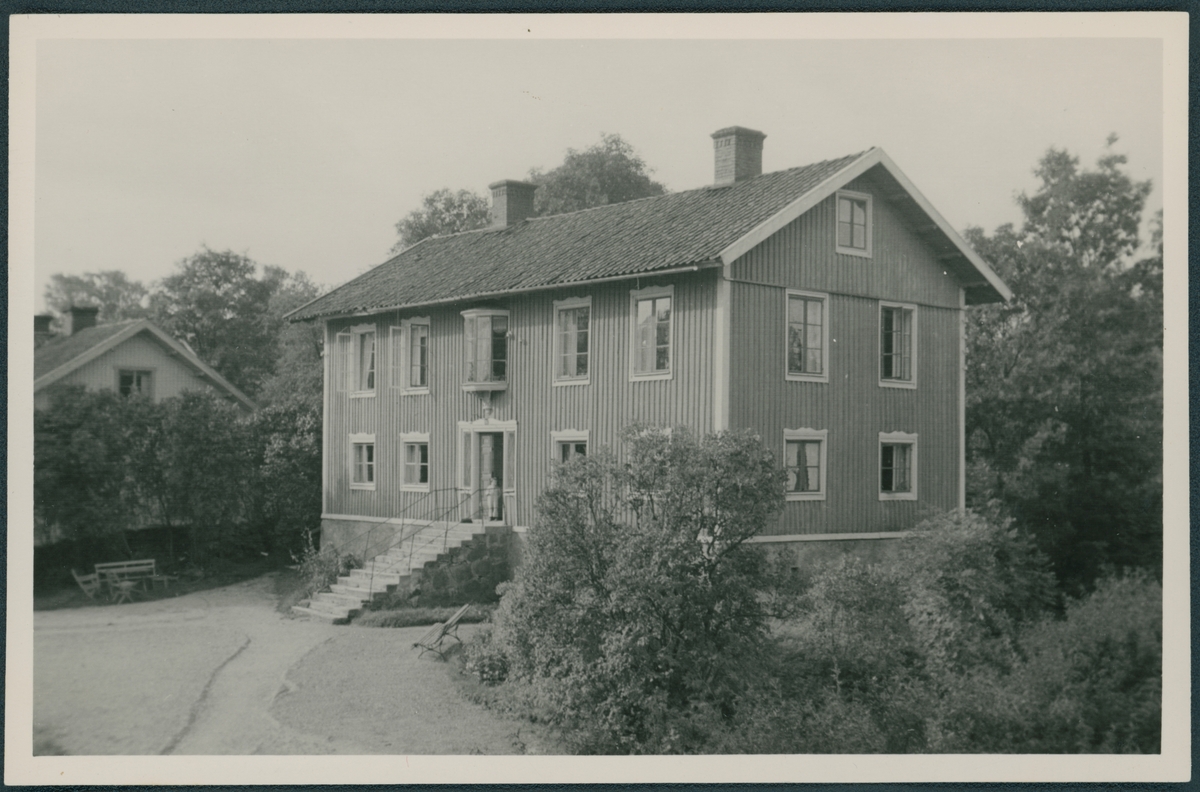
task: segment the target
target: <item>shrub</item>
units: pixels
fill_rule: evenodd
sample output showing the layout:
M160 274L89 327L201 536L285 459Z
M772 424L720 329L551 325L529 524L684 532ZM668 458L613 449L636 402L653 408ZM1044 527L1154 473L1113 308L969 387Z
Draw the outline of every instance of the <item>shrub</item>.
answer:
M580 458L560 467L538 505L539 519L528 536L525 560L518 579L507 587L496 616L497 639L506 653L511 677L528 686L532 702L551 711L575 738L578 750L594 753L675 752L700 750L718 725L731 719L753 681L767 647L766 615L760 597L769 586L762 554L744 541L760 531L782 506L782 475L768 450L752 435L724 433L697 440L680 428L669 434L634 426L624 434L631 462L622 464L606 453Z
M299 556L292 556L298 563L298 571L301 579L300 590L302 594L301 598L309 597L335 583L338 577L349 574L350 570L362 567L361 561L351 554L338 553L334 548L317 548L312 539L312 534L308 532L305 536L305 545Z
M493 639L493 631L488 627L475 634L463 647L463 670L474 675L484 684L491 686L504 682L508 676L508 659L502 648Z

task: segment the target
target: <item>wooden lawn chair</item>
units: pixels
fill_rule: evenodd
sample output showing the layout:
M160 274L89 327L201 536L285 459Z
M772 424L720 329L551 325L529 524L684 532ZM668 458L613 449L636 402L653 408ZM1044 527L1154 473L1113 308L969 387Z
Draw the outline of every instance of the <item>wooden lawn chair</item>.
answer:
M74 579L89 599L95 599L95 593L100 587L99 575L95 573L80 575L75 569L71 570Z
M427 652L434 652L443 660L445 660L445 653L441 648L442 644L447 637L453 638L461 643L456 633L460 620L469 608L471 604L464 604L447 622L436 624L417 641L413 644L413 648L421 647L421 657Z

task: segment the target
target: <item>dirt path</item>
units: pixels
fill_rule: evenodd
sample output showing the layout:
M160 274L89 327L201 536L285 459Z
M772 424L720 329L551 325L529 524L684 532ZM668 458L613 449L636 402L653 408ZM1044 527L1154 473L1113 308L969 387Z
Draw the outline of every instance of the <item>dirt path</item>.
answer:
M331 754L519 753L532 747L518 725L462 700L442 662L409 651L414 635L428 628L376 629L332 626L319 622L288 618L276 613L269 576L239 584L166 600L107 607L37 612L34 617L34 740L42 753L141 755L148 754Z

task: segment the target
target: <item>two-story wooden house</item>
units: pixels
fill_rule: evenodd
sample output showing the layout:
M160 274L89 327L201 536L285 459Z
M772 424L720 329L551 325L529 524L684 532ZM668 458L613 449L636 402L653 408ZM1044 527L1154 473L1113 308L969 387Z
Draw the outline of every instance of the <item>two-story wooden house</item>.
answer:
M619 432L632 422L688 426L695 434L750 427L774 448L789 474L786 509L761 541L796 542L844 537L889 536L912 527L923 513L960 507L964 498L964 312L969 305L1008 299L1007 287L925 199L881 149L762 175L763 133L734 126L714 133L716 178L712 186L555 216L533 217L533 185L511 180L492 184L494 224L487 229L425 240L293 313L292 320L321 320L326 328L323 538L353 552L365 535L401 537L406 520L480 518L519 527L532 524L534 503L554 463L605 445L620 453Z

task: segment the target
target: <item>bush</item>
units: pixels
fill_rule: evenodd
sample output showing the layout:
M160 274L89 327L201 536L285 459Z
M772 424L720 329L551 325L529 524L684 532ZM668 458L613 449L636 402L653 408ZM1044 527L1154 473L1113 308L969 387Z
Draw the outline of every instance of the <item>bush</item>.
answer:
M453 616L459 608L455 607L407 607L388 610L371 611L362 614L353 621L356 626L386 628L396 628L431 625L445 622ZM460 618L460 623L467 624L485 622L490 618L491 610L484 606L473 605Z
M502 648L494 641L492 629L487 628L477 633L464 645L463 656L463 670L476 676L483 684L491 686L504 682L508 676L508 659Z
M631 462L623 465L606 453L580 458L558 468L550 487L538 501L539 520L530 532L521 574L506 590L496 617L496 641L504 647L511 678L528 687L531 703L547 710L573 735L578 750L591 753L677 752L701 750L712 732L732 717L753 681L767 645L766 613L760 598L769 585L761 552L743 542L760 531L782 506L782 473L756 436L726 433L697 440L680 428L670 434L634 426L624 435Z
M342 554L331 548L316 548L311 533L305 535L305 545L299 557L293 557L298 563L301 598L310 597L336 582L338 577L346 575L352 570L362 566L361 561L351 554Z

